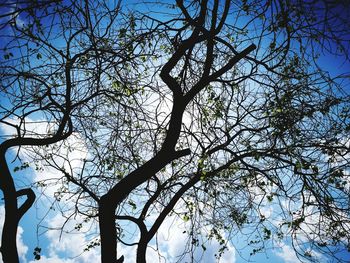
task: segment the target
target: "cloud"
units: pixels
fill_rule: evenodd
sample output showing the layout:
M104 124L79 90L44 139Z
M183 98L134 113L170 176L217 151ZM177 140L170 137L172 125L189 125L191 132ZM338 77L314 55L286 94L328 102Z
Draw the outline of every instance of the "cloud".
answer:
M21 13L16 11L16 5L14 4L6 3L6 0L4 5L2 2L2 8L1 13L2 11L2 16L0 19L0 23L2 24L6 24L10 22L13 18L18 27L21 28L27 24L26 19L22 17ZM13 33L8 29L6 29L7 31Z
M89 236L96 233L93 224L85 224L80 231L74 230L76 224L82 220L82 217L78 216L74 219L65 224L65 217L60 214L47 218L48 227L52 229L47 231L45 235L48 240L48 245L47 249L42 251L41 262L50 263L87 263L100 261L100 246L88 251L83 252L85 247L89 242ZM154 245L147 250L147 262L175 262L181 254L184 248L186 241L186 236L183 232L185 224L181 219L177 219L170 217L159 230L158 237L158 243L160 244L158 248ZM214 241L209 244L205 244L207 248L205 252L200 249L194 253L194 258L204 263L209 263L216 262L215 258L215 254L219 248L218 242ZM136 252L136 247L120 247L119 254L125 256L125 263L131 263L135 262ZM17 239L18 249L21 261L26 263L25 255L29 248L24 244L22 239L23 229L19 226ZM229 250L225 252L219 262L224 263L235 263L235 249L230 245L228 245ZM0 220L3 221L4 215L4 207L0 206ZM64 223L65 227L63 233L59 229ZM186 256L183 261L189 261L190 257ZM30 260L29 263L36 263L36 260Z
M300 263L292 246L289 245L285 243L282 242L278 245L282 248L278 250L276 250L275 255L281 258L282 258L284 263ZM323 255L313 250L308 250L308 251L314 260L317 260L317 262L325 262L326 260L327 259L323 257Z
M17 245L19 257L21 261L22 262L26 262L26 260L25 256L28 250L28 247L24 244L22 236L23 234L23 228L19 226L17 232ZM3 225L4 220L5 216L5 211L4 206L0 206L0 236L2 235ZM3 262L1 254L0 255L0 262ZM1 239L0 241L1 243Z
M282 258L285 263L300 263L300 262L296 256L295 252L292 247L284 243L281 243L281 250L275 253L278 257Z
M160 228L157 234L157 239L159 246L159 253L166 258L167 258L167 262L175 262L180 259L183 253L185 246L187 242L188 234L184 232L188 223L184 222L182 219L173 216L166 219ZM203 263L209 263L218 262L215 256L220 248L219 242L215 240L212 240L204 243L205 251L200 244L196 249L192 255L188 254L184 256L181 260L181 262L191 262L191 256L193 256L195 261ZM227 245L227 249L222 255L219 262L224 263L234 263L236 260L235 249L228 241ZM155 245L153 245L153 249L149 247L148 251L157 251ZM204 229L202 235L205 236Z
M31 171L25 170L25 177L29 179L30 183L35 182L44 182L50 184L42 189L46 196L53 197L59 186L61 185L56 183L63 177L63 174L53 167L47 164L49 163L60 169L64 168L69 174L79 173L83 165L83 159L87 157L87 149L83 139L79 133L73 133L70 137L65 140L44 147L30 146L22 146L19 152L19 156L23 162L28 162L33 170ZM16 129L12 125L16 125L21 127L22 136L37 138L44 138L49 137L52 132L57 129L57 125L42 119L32 120L34 119L26 118L21 124L19 119L15 119L7 118L5 121L9 124L0 123L0 128L2 135L8 138L11 137L16 136ZM10 149L17 154L19 147L13 147Z
M51 263L77 263L100 262L99 249L92 249L83 253L84 249L89 241L85 232L90 232L85 229L81 229L81 232L75 231L69 231L72 233L62 233L58 230L54 230L65 224L65 219L59 211L50 209L47 215L47 211L55 200L55 193L61 185L60 180L63 175L54 168L46 166L44 162L40 162L41 169L38 170L30 169L23 171L24 175L31 183L41 181L48 184L41 189L44 195L37 195L37 204L40 208L37 212L38 217L46 217L43 222L46 222L49 230L45 234L49 242L43 246L41 261ZM83 163L82 159L86 157L87 151L81 137L75 133L64 141L43 149L36 147L21 147L19 155L23 162L27 162L31 164L31 168L33 168L34 161L38 159L39 154L43 155L52 153L57 167L64 167L65 170L72 173L81 168ZM46 121L42 120L32 120L28 118L25 120L26 126L26 134L31 137L42 138L46 136L54 129L52 125ZM18 248L21 258L21 262L26 262L25 257L28 247L24 245L21 237L23 230L20 226L18 230L19 235ZM16 134L16 131L11 125L0 124L1 133L10 137ZM84 220L79 215L65 225L68 230L74 230L75 224ZM61 206L68 207L74 207L74 197L68 201L62 202ZM7 122L15 125L19 123L19 120L7 119ZM12 148L11 150L16 152L18 149ZM0 215L3 217L3 211ZM35 262L34 260L29 262Z
M220 245L217 241L213 240L209 242L205 242L205 251L201 246L201 242L193 254L182 255L187 244L188 232L184 233L188 228L190 224L181 219L176 216L169 216L163 223L157 232L156 237L151 240L147 249L146 260L148 262L156 263L175 262L192 262L211 263L215 262L226 263L232 263L236 262L236 257L235 248L228 242L227 246L228 250L223 253L221 258L218 261L215 256L220 248ZM136 246L125 246L118 244L118 255L124 255L124 263L134 263L136 260ZM132 240L136 242L139 239L139 235L135 235ZM151 215L148 219L152 218L155 219L155 215ZM204 230L203 231L202 235L205 235ZM193 256L193 261L191 257L191 256Z
M28 263L38 263L42 262L49 263L74 263L76 262L70 259L66 259L58 258L57 256L51 257L42 256L40 260L40 261L33 260Z
M21 131L21 135L24 136L38 138L42 138L45 136L55 128L55 124L47 122L46 120L40 119L34 120L30 118L26 117L23 122L18 118L7 118L3 121L9 124L1 123L0 125L3 135L4 135L8 137L12 137L17 135L17 131L15 127L13 126L17 126L20 127Z
M100 262L100 247L92 248L88 251L83 252L89 242L98 236L99 231L95 223L85 223L80 231L75 230L76 225L84 220L81 216L77 215L66 223L65 213L61 214L56 211L51 211L45 220L48 230L44 233L49 242L43 247L41 261L47 263L77 263ZM169 217L160 228L157 236L158 246L152 241L147 251L147 262L176 262L183 251L187 240L187 234L183 233L186 223L181 219L173 217ZM78 171L83 165L82 159L87 157L87 149L81 137L77 134L73 134L64 142L59 144L59 148L54 145L37 151L42 154L53 152L55 155L55 161L58 167L63 167L69 172ZM217 262L215 255L218 251L220 247L219 242L213 241L205 243L205 251L200 245L193 255L196 261L204 263L210 263ZM41 137L45 136L51 128L49 124L43 120L35 121L28 119L26 121L26 128L32 136ZM34 171L33 181L56 180L63 176L55 169L48 167L44 167L43 170ZM129 247L118 245L118 254L125 256L125 263L131 263L135 262L136 254L136 247ZM228 244L228 250L222 256L219 262L224 263L235 263L235 250L232 245ZM25 161L33 162L35 158L32 151L21 148L21 158ZM47 197L53 197L60 184L52 184L43 189ZM2 125L0 127L5 134L13 135L16 130L8 126ZM68 201L61 204L69 209L69 203L74 204L73 198ZM191 261L190 254L183 257L183 262L187 261ZM16 123L16 120L11 120L12 125ZM40 199L39 202L43 202L46 200ZM65 226L62 232L61 226ZM33 260L28 263L36 263ZM45 204L48 207L52 204ZM137 239L138 235L133 237Z
M82 224L82 227L77 230L76 227L79 223L83 222L83 218L79 215L67 222L65 217L60 214L56 214L55 216L47 219L47 226L50 230L46 232L45 236L48 240L48 246L46 251L42 251L44 262L55 263L81 263L100 262L100 256L99 247L90 249L89 251L84 251L87 246L97 235L95 227L95 223L88 223ZM61 227L63 228L61 232Z

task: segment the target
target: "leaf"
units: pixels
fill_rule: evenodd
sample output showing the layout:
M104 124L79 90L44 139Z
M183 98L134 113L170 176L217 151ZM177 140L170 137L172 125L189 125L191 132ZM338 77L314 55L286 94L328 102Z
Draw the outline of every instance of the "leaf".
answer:
M112 88L114 89L118 89L120 87L120 83L118 81L114 81L113 83L112 81Z
M183 219L185 222L189 221L190 218L186 213L183 217Z
M297 161L295 165L295 168L299 170L302 168L302 165L300 161Z
M249 6L246 4L244 4L242 8L244 12L245 11L248 15L249 13Z
M268 201L271 202L273 201L273 195L268 195L266 196Z
M275 42L271 42L269 46L271 50L272 49L275 49L276 45L276 43Z
M136 210L137 207L135 203L131 200L129 200L128 203L132 208L134 210Z
M264 239L266 240L271 238L271 230L267 229L269 228L264 227L263 231L264 233Z
M29 163L26 162L24 163L20 166L16 166L13 170L15 172L22 170L23 170L29 167Z
M260 154L256 152L254 155L254 159L257 161L261 160L260 159Z
M126 95L129 96L133 93L131 91L128 87L126 90Z
M204 158L203 160L202 158L198 160L198 166L200 169L204 167Z
M36 260L40 260L41 258L40 252L41 254L41 248L39 247L35 247L34 250L33 254L34 256L35 261Z
M125 28L121 28L119 31L119 36L120 38L124 38L126 35L127 30Z

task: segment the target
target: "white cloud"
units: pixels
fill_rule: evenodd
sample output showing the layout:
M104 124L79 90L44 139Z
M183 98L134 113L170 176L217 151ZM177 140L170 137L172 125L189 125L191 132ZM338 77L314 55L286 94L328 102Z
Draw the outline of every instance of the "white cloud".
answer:
M45 234L48 240L48 244L47 248L42 250L41 262L50 263L77 263L100 262L100 247L93 248L89 251L83 252L85 247L90 241L92 236L98 236L98 228L89 229L88 224L79 231L74 230L75 224L83 220L79 215L65 224L65 217L53 210L45 220L49 229ZM170 217L164 223L159 230L157 237L159 246L157 248L153 240L147 251L147 262L175 262L182 253L187 241L187 234L183 234L185 223L183 220ZM78 170L82 165L82 159L87 157L87 150L83 141L79 134L72 134L56 151L51 146L42 150L41 154L51 151L61 157L54 158L58 167L64 167L68 172ZM204 263L212 263L217 261L215 255L220 247L218 241L213 241L205 244L206 248L205 252L200 245L194 255L194 257ZM49 124L42 120L37 122L27 119L27 129L33 134L40 137L44 136L50 128ZM54 169L46 167L43 171L34 171L33 181L40 181L50 179L55 180L63 176ZM125 263L131 263L135 262L136 252L136 247L127 247L118 245L118 255L124 255ZM235 250L232 245L228 244L228 250L222 256L219 262L224 263L235 263ZM27 150L21 149L23 160L31 162L35 157L32 152L26 152ZM59 184L48 187L44 189L47 196L52 197L59 186ZM9 126L1 125L1 128L5 134L12 135L15 130ZM53 230L62 227L60 226L65 225L65 231ZM185 256L184 260L190 261L190 256ZM35 263L35 261L31 261L28 263ZM72 198L70 201L75 202Z
M41 170L36 171L34 175L33 182L43 182L54 183L52 186L46 187L43 189L46 195L52 197L54 196L54 194L61 185L54 182L59 180L64 175L55 168L62 169L62 168L71 175L77 174L81 171L83 164L83 159L87 157L87 150L83 140L80 135L74 132L69 138L62 142L37 150L37 153L43 156L47 155L51 155L51 157L48 157L46 161L40 162ZM31 158L36 159L35 153L27 156L27 161Z
M279 245L281 248L281 250L276 250L275 255L283 259L284 263L300 263L292 246L288 245L285 243L281 242ZM313 250L308 250L308 251L312 256L312 258L318 262L325 262L326 260L323 256L323 255Z
M19 226L17 232L17 245L19 257L21 261L22 262L26 262L25 254L27 253L28 249L28 247L24 244L22 236L23 234L23 228ZM0 206L0 238L2 234L4 220L5 216L5 211L4 206ZM4 262L2 260L1 253L0 256L0 262ZM1 242L1 238L0 240ZM0 245L1 247L1 243Z
M186 229L186 223L181 219L174 217L170 217L164 221L157 234L157 239L159 246L159 253L166 258L167 258L167 262L176 262L182 254L184 250L187 240L188 232L184 233ZM218 262L215 256L220 248L218 241L212 240L205 243L206 251L203 250L200 244L194 253L193 256L196 260L202 263L209 263ZM224 263L234 263L236 260L235 249L229 242L227 245L227 249L222 255L219 262ZM189 254L182 259L183 262L192 262ZM152 248L148 248L148 253L155 250L156 250L154 245L152 250ZM204 230L203 231L202 235L205 235Z
M59 230L53 230L47 231L45 235L48 239L48 248L45 252L43 249L40 262L51 263L87 263L100 261L100 246L83 253L84 249L89 242L88 236L90 236L89 230L92 226L86 223L80 231L74 231L75 224L82 219L78 216L76 219L69 222L64 226L67 231L72 230L71 233L62 232ZM174 262L182 252L186 241L186 235L182 233L184 229L184 222L180 219L169 218L160 229L158 235L159 251L153 246L148 248L147 253L147 262ZM202 255L201 247L194 255L196 259L201 259L200 262L207 263L216 262L214 255L219 248L218 242L214 241L206 245L207 249L204 255ZM124 255L125 263L131 263L135 262L136 252L136 247L124 247L118 251L120 255ZM19 226L17 241L19 254L22 262L26 262L25 255L29 248L24 244L22 239L23 229ZM64 224L65 220L59 213L53 217L47 219L48 227L57 229ZM230 245L228 245L229 250L224 253L220 261L222 263L235 263L235 249ZM0 219L3 220L4 214L4 209L1 205L0 210ZM36 263L37 261L32 260L28 263ZM190 260L186 256L184 260Z
M81 263L100 262L100 256L99 247L90 249L89 251L83 251L90 242L88 236L97 236L94 227L94 223L89 223L83 224L81 229L79 231L75 229L75 226L84 220L79 216L65 223L65 218L60 214L56 214L55 216L47 219L47 226L52 230L47 231L45 235L48 240L48 247L47 251L42 251L43 255L43 262L58 263ZM64 225L62 233L60 229Z
M0 19L0 23L6 23L10 22L10 20L14 18L17 26L22 29L24 25L28 24L26 21L26 19L22 18L21 14L18 12L16 12L15 6L14 4L6 3L6 0L4 5L2 7L2 16ZM7 31L12 33L11 30L7 29L4 29Z
M122 254L124 257L124 263L135 263L136 261L136 246L126 246L118 245L117 255L118 259ZM147 251L147 257L148 261L146 262L152 262L156 263L157 262L154 257L151 257L151 260L148 256L148 252L150 251Z
M22 137L23 136L38 138L42 138L45 136L47 136L48 132L52 132L55 128L55 124L47 122L46 120L40 119L34 120L30 118L26 117L28 118L25 118L24 122L20 122L20 119L8 118L3 120L9 124L1 123L0 126L3 134L9 137L17 135L17 131L15 127L11 125L14 125L20 127Z
M32 150L35 149L42 155L47 154L53 154L54 157L59 156L63 156L57 161L57 165L65 167L68 171L71 165L73 167L80 167L82 164L81 160L87 156L87 150L83 138L78 133L74 133L66 139L43 149L32 146L21 147L21 157L27 159L24 161L31 161L36 158ZM49 138L57 128L57 125L41 119L35 120L27 118L21 124L19 119L6 119L5 121L10 124L20 126L21 130L21 136L25 137L40 138ZM0 129L5 137L11 137L16 136L16 130L13 126L0 123Z
M187 242L188 232L184 233L185 230L188 230L189 223L175 216L169 216L163 223L157 232L156 237L151 240L147 249L146 260L153 263L178 262L193 262L190 254L180 257L183 253ZM205 243L206 250L204 251L200 243L196 250L193 254L194 262L209 263L217 262L224 263L232 263L236 262L235 248L229 243L227 245L228 250L223 253L219 261L215 258L215 254L217 254L220 247L219 243L213 240ZM129 247L118 244L118 255L124 255L124 263L134 263L136 260L136 246ZM140 238L138 233L132 240L136 242ZM155 219L155 215L151 215L148 219L152 218ZM203 235L206 233L203 229Z
M282 243L281 246L281 250L278 252L276 252L276 255L284 260L285 263L300 263L300 262L296 256L295 252L292 247L284 243Z
M72 233L65 233L61 234L58 230L48 230L45 235L49 239L48 246L48 250L42 252L41 262L56 263L79 263L100 262L99 248L83 252L89 240L85 234L86 229L81 229L81 232L75 231ZM67 140L43 149L31 147L21 147L19 154L23 162L28 162L32 165L37 158L38 153L43 155L51 152L58 168L64 167L67 172L72 172L82 167L82 159L86 157L87 151L85 146L79 134L72 134ZM40 209L37 213L39 217L46 217L47 226L52 229L56 229L63 225L65 218L57 211L50 210L50 214L46 215L46 211L51 205L54 200L54 194L61 185L58 180L64 175L51 167L45 167L43 162L39 164L44 168L41 170L26 170L25 175L29 180L34 182L43 181L48 182L47 186L42 189L45 195L37 195L37 200L40 204ZM26 119L26 125L27 135L39 138L44 138L54 127L46 121L40 120L34 121L30 119ZM23 243L21 236L23 229L19 227L18 232L19 233L18 250L21 257L21 262L26 262L24 256L28 249ZM4 124L0 124L0 128L3 134L10 136L14 135L16 131L13 127ZM80 217L76 217L76 219L65 225L68 229L73 230ZM74 197L69 200L62 205L74 205ZM18 120L8 119L7 121L12 124L18 124ZM11 148L16 152L18 149Z
M87 157L87 149L83 139L78 133L74 133L65 140L45 147L23 146L20 149L19 156L23 162L28 162L33 170L30 172L25 170L26 176L31 182L44 182L50 184L42 189L46 196L53 197L59 186L61 185L57 183L63 176L63 174L53 167L47 165L46 161L49 161L58 168L64 168L68 173L72 174L80 171L83 164L83 159ZM24 123L20 123L20 119L11 119L9 118L5 120L9 124L21 126L22 136L24 135L23 131L25 128L25 136L37 138L43 138L47 137L57 128L55 124L41 119L35 120L28 118L25 119ZM16 136L16 129L10 125L0 123L0 129L3 134L8 137ZM19 147L14 147L10 149L17 153ZM40 169L34 171L35 165L39 165ZM43 158L45 161L37 161Z
M69 259L63 259L56 257L58 256L50 257L42 256L40 260L40 261L33 260L28 263L42 263L40 262L47 263L76 263L73 260Z

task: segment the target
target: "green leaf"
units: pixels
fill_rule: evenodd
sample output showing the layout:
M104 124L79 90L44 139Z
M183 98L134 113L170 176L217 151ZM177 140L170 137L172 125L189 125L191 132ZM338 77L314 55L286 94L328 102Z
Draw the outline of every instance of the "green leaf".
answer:
M186 213L183 217L183 219L185 222L189 221L190 218Z
M256 152L255 154L254 152L254 159L257 161L261 160L260 159L260 154Z
M268 201L271 202L273 201L273 195L268 195L266 196Z
M29 163L26 162L24 163L20 166L18 166L14 167L13 171L16 172L21 171L19 170L23 170L29 167Z
M301 162L297 161L295 165L296 170L297 169L301 169L302 167L302 166Z
M267 229L269 228L264 227L263 231L264 233L264 239L266 240L271 238L271 230Z
M198 166L200 169L204 167L204 159L202 158L198 160Z
M275 49L276 45L276 43L275 42L271 42L269 46L271 50L272 49Z
M134 210L136 210L137 207L135 203L131 200L129 200L128 203L132 208Z
M119 36L120 38L124 38L126 35L127 30L125 28L121 28L119 31Z
M120 87L120 83L118 81L114 81L113 83L112 81L112 88L114 89L118 89Z
M311 168L314 173L318 174L319 170L317 166L316 165L312 165Z

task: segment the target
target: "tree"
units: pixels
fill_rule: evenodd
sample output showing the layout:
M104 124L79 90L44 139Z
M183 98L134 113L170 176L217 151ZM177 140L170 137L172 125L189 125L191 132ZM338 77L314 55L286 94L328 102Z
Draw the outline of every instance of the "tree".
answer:
M147 247L166 218L171 214L189 223L188 242L184 252L205 248L206 240L217 239L222 246L217 257L222 254L229 239L242 229L251 230L246 242L252 247L252 254L260 252L274 240L280 241L289 238L300 260L318 261L317 251L336 260L341 261L337 251L349 248L348 156L349 152L349 96L347 92L347 74L333 76L320 60L332 55L348 63L349 7L346 3L290 1L178 1L174 5L163 3L159 9L165 15L156 17L145 9L125 12L124 25L114 31L112 22L97 40L88 35L78 45L67 49L81 59L86 56L99 62L78 63L77 69L82 71L90 69L94 79L103 80L94 99L82 101L78 114L73 114L75 132L82 137L89 155L81 160L83 165L68 170L57 162L57 158L68 160L65 156L41 157L47 165L55 168L63 175L61 197L74 194L75 209L68 211L71 215L78 213L99 222L102 262L123 262L123 256L117 256L117 242L137 246L137 262L145 262ZM79 14L90 14L91 10L95 10L93 22L98 22L101 10L108 7L102 2L91 8L89 3L82 9L77 8ZM122 220L136 224L139 235L125 238ZM109 49L82 47L84 43L119 43ZM90 79L83 79L76 84L76 96L89 90L82 83ZM36 148L36 158L46 151ZM274 211L269 217L265 207L269 207ZM116 68L114 58L120 62Z
M137 52L131 53L132 47L130 43L125 41L119 26L123 24L122 18L119 18L120 1L113 5L102 1L88 2L67 2L51 0L44 1L6 1L0 4L1 16L1 55L2 59L0 69L2 102L0 124L15 129L15 134L3 137L0 145L1 167L0 188L3 194L5 207L5 218L2 235L1 248L3 262L19 262L16 244L16 235L19 222L35 201L35 193L30 185L26 188L18 189L15 178L9 167L10 160L5 156L10 148L16 147L17 154L11 162L18 161L20 166L15 167L13 173L29 167L29 162L23 161L23 149L28 155L32 145L34 150L41 146L47 148L53 144L58 152L68 137L75 134L78 129L80 120L84 118L83 114L95 107L96 98L102 95L106 97L116 96L117 92L104 87L104 80L111 77L109 73L139 56ZM40 250L36 250L36 257L40 259ZM138 41L136 37L130 41L134 44ZM38 125L46 126L42 129L36 129ZM53 158L48 155L47 151L45 158ZM113 76L117 80L119 76ZM23 203L21 197L25 197Z

